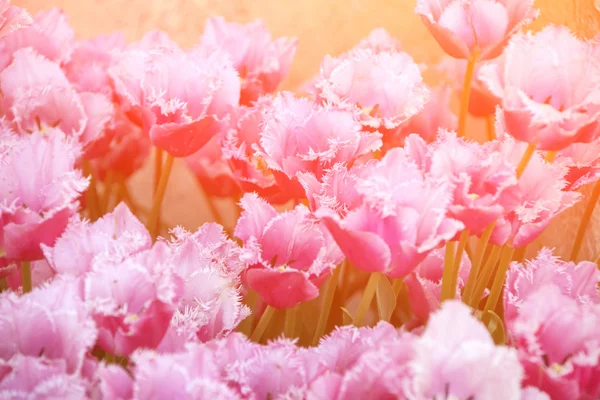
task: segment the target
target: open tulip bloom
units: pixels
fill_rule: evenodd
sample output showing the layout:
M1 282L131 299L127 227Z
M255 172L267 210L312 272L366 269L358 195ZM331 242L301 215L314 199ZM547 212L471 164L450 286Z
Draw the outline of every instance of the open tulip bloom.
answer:
M432 87L422 76L424 65L405 52L399 40L380 27L341 54L326 56L302 91L278 90L292 66L298 40L273 36L261 19L245 24L210 17L196 44L184 49L163 31L152 31L130 44L120 32L78 41L65 13L55 8L31 16L21 7L0 1L0 399L146 400L157 399L342 400L346 399L469 400L589 400L600 399L600 247L591 228L600 194L600 44L574 35L566 26L549 25L532 34L522 29L538 15L531 0L416 0L416 12L448 57L436 67L450 79ZM201 226L172 226L161 218L174 158L182 158L205 197L212 219ZM147 164L152 154L153 184L133 190L129 180ZM487 132L477 133L466 128L468 114L487 121ZM455 94L460 98L458 112L451 107Z

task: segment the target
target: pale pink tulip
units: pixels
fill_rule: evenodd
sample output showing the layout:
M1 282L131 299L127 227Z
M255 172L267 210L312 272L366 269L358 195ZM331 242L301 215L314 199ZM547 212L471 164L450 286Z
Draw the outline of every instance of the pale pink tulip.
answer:
M238 72L242 81L240 103L248 105L257 100L261 95L274 92L288 73L296 51L297 45L297 39L284 37L273 40L269 31L261 20L256 20L250 23L243 25L233 22L227 22L223 17L212 17L207 20L203 36L201 38L202 45L210 49L222 49L231 57L234 67Z
M77 374L71 374L66 371L64 362L31 356L18 355L7 362L0 362L0 369L5 369L7 374L0 379L0 397L15 400L44 399L79 400L86 397L86 390L87 382Z
M74 136L80 136L86 127L87 117L80 98L65 76L59 65L43 57L30 48L25 48L14 53L14 58L11 64L0 73L0 81L2 96L0 106L9 119L20 133L25 133L44 129L48 127L58 127L66 134Z
M401 52L401 44L399 40L391 36L391 35L385 28L376 28L370 32L368 36L360 41L353 49L371 49L374 53L391 52Z
M415 344L415 356L411 365L414 375L414 382L418 398L454 398L467 399L519 399L523 372L515 350L504 346L496 346L485 326L471 315L471 310L461 302L452 300L443 303L439 311L432 315L422 335Z
M537 149L557 151L577 142L591 142L600 135L600 65L592 54L593 48L591 43L579 40L565 26L549 26L537 33L521 34L514 36L507 48L504 63L487 65L481 68L479 76L493 94L502 99L501 106L507 132L519 140L535 145Z
M563 293L561 287L551 282L539 286L537 290L525 297L519 307L517 316L507 323L507 329L514 344L518 350L520 360L525 370L525 379L523 384L534 386L548 393L552 399L596 399L600 394L600 349L598 339L600 332L600 308L598 304L598 292L596 287L596 295L593 303L583 303Z
M420 16L432 35L447 54L455 58L468 59L476 55L483 60L495 58L501 53L508 40L521 26L530 22L537 17L538 11L533 8L533 0L417 0L417 5L415 11Z
M0 297L0 329L3 340L0 345L0 359L8 361L16 355L35 357L56 361L62 361L66 373L77 374L81 371L86 353L92 348L96 340L97 332L96 326L81 297L79 283L73 279L55 279L49 285L45 285L19 297L14 292L4 292Z
M75 42L75 37L73 29L69 26L66 15L63 11L57 8L53 8L49 10L41 11L34 16L33 23L26 27L21 29L14 30L0 38L0 71L12 62L13 55L17 50L31 47L35 52L52 61L58 64L63 65L68 62L71 56ZM20 17L25 16L21 13Z
M220 225L212 223L203 225L198 231L192 234L181 229L174 229L172 241L165 244L170 262L174 267L174 272L183 280L183 293L171 325L176 328L181 327L183 331L187 331L187 327L191 327L199 340L204 341L225 336L234 330L240 322L248 316L251 311L242 303L240 275L245 267L240 257L241 250L236 243L228 239Z
M336 163L345 163L351 165L358 157L376 150L381 146L381 135L377 133L367 133L361 130L361 125L350 111L337 110L319 106L307 99L294 97L291 93L284 92L278 95L266 110L259 141L260 147L258 153L272 172L282 191L296 197L304 197L304 192L296 177L300 172L312 172L318 179L322 176L323 170L332 166Z
M518 206L511 209L497 220L491 241L496 244L512 243L513 247L520 247L528 244L537 238L553 219L560 213L576 204L582 198L581 194L567 189L568 184L565 179L569 169L559 163L547 163L539 152L535 152L518 182L520 202ZM504 158L516 168L519 164L526 147L525 143L518 143L511 137L497 130L498 140L490 143L490 147L502 153Z
M421 71L408 54L401 52L388 52L376 53L371 49L357 49L338 58L327 57L322 61L320 76L315 85L317 99L322 102L355 112L365 126L377 129L393 129L422 110L429 97L429 92L422 82Z
M108 96L112 101L113 90L108 71L118 58L118 51L123 51L127 45L123 33L118 32L106 36L101 35L89 40L77 42L74 47L73 53L70 60L64 67L67 76L76 89L81 92L87 92L102 93Z
M72 220L67 228L54 244L48 246L42 245L44 256L54 270L59 274L66 274L78 276L84 275L91 271L95 263L101 263L108 260L119 262L126 258L151 248L152 242L150 235L144 226L131 212L123 202L111 212L94 222Z
M538 254L536 258L523 264L513 263L508 271L504 296L504 303L505 321L510 322L517 317L520 306L526 299L544 285L551 284L559 288L562 295L569 297L583 304L600 303L600 298L597 286L600 281L600 273L595 263L584 261L577 264L563 261L553 255L551 250L543 248Z
M148 350L135 353L132 358L135 363L133 393L133 398L143 400L168 398L188 400L197 399L211 399L235 400L241 397L222 380L221 374L225 374L218 366L219 361L213 352L201 345L187 347L185 352L161 355Z
M449 216L461 221L473 234L480 235L492 223L498 218L520 206L522 197L517 182L515 168L502 152L497 150L494 145L483 145L459 138L452 132L440 131L437 140L432 144L428 145L418 135L412 135L407 138L405 148L408 155L423 168L424 172L435 178L449 181L453 187L453 202L449 209Z
M88 182L74 166L80 150L76 142L67 137L57 129L50 129L44 134L37 132L21 137L18 143L10 149L0 161L0 247L5 249L5 258L10 261L36 260L42 258L41 244L51 245L62 234L71 216L76 212L78 205L77 199L88 186Z
M32 23L32 19L25 9L10 4L10 0L0 0L0 39L17 30L23 28L30 26Z
M341 249L352 264L360 269L371 272L382 272L393 278L403 277L410 273L427 255L431 251L455 237L464 227L461 222L448 216L448 210L452 203L452 185L448 182L427 178L414 162L408 159L403 149L392 149L382 160L370 165L356 186L362 198L361 204L342 217L331 210L323 208L317 211L317 216L322 219Z

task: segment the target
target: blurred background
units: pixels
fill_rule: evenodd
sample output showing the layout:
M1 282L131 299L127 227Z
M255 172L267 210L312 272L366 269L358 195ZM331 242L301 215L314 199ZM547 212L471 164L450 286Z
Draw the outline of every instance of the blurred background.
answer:
M85 39L117 30L122 31L130 41L139 39L147 32L154 29L164 30L183 47L191 46L197 43L207 17L220 15L229 20L245 23L260 17L275 36L293 36L299 39L298 51L290 73L281 88L293 90L318 72L321 59L328 54L336 55L349 49L376 27L383 27L401 41L404 50L414 57L416 62L433 66L439 62L443 54L418 17L413 12L416 0L54 0L12 0L14 4L26 8L33 14L42 9L57 7L65 10L79 39ZM206 201L183 162L177 162L165 198L163 220L170 225L181 225L192 230L211 218ZM567 25L581 37L594 38L600 34L600 0L536 0L535 5L540 11L540 16L529 28L536 29L551 23ZM574 237L583 203L556 220L543 236L541 242L557 249L559 254L564 254L561 244L565 234ZM151 199L152 168L150 164L134 176L131 183L133 193L139 203L148 207ZM598 208L581 256L593 257L600 249L600 228ZM225 225L233 223L232 207L225 200L217 203L223 212ZM484 126L482 122L472 119L469 123L469 137L475 137ZM427 83L435 85L439 78L431 67L424 75ZM531 246L530 251L535 251L535 246Z

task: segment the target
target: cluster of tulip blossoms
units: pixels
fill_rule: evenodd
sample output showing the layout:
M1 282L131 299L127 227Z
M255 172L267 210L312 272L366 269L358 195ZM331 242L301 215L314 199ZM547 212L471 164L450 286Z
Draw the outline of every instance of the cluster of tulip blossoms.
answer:
M155 31L128 45L119 33L77 42L64 14L56 8L31 16L24 10L0 0L0 399L450 399L471 400L598 399L600 395L600 274L596 262L579 260L580 249L600 191L600 44L578 38L564 26L548 26L535 33L521 29L538 15L530 0L417 0L416 11L449 58L437 67L448 75L446 87L429 88L422 82L421 68L384 29L377 29L345 54L324 58L319 72L300 94L275 91L289 70L298 43L292 38L273 38L260 21L242 25L211 17L195 48L182 49L163 32ZM237 213L235 226L221 227L219 215L193 233L161 222L161 206L175 157L184 159L209 200L229 198ZM527 260L525 250L559 214L579 202L585 210L569 258L562 259L546 247ZM128 190L128 179L151 157L155 173L151 207L142 208ZM488 119L487 140L481 143L465 137L468 114ZM458 117L448 106L453 93L461 98ZM596 185L587 199L578 189L585 185Z

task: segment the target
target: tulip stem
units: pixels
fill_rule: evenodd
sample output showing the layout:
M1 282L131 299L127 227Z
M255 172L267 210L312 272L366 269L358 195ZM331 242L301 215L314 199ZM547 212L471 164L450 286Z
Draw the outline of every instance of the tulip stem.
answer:
M443 301L451 299L452 286L453 276L453 270L455 258L455 242L446 242L444 262L443 270L442 283L441 293L440 297L440 301Z
M365 288L364 292L353 320L354 326L361 326L364 318L370 306L382 274L378 272L375 272L370 275L369 279Z
M245 301L246 304L251 311L250 315L240 322L238 326L238 331L246 335L246 336L250 336L252 329L255 317L255 310L258 303L258 296L255 291L249 290L246 296Z
M223 226L223 222L221 214L218 209L214 201L213 196L210 195L207 191L203 184L198 180L198 183L203 194L206 200L212 215L213 221Z
M258 343L261 339L276 309L271 306L267 306L264 311L253 333L252 332L251 340Z
M495 226L495 222L493 222L484 230L480 239L477 245L475 256L472 260L472 264L467 281L464 288L462 297L464 302L468 305L468 300L470 296L476 282L482 265L483 259L484 254Z
M529 163L535 151L535 144L530 143L524 153L517 167L516 172L517 180L521 177Z
M298 306L286 309L285 315L284 328L284 333L285 337L290 338L294 338L296 330L296 321L298 313Z
M99 208L99 201L97 189L97 181L92 169L89 161L85 160L83 163L83 170L85 175L89 177L90 181L89 186L86 192L86 207L88 211L88 216L91 221L95 221L100 217Z
M157 191L162 174L163 154L163 150L157 147L155 149L154 169L153 192L154 193Z
M6 278L1 278L0 281L0 293L5 292L3 291L8 290L8 284Z
M174 158L171 154L167 154L165 165L160 178L159 184L153 198L153 202L148 221L148 229L154 240L157 237L160 224L160 212L161 206L166 190L174 159Z
M478 57L478 53L474 52L468 61L463 84L459 116L457 135L459 137L464 137L466 132L466 126L472 83L474 75L475 67Z
M452 280L450 296L449 299L454 299L456 296L456 291L458 276L460 269L462 258L464 252L470 236L470 230L464 229L461 233L458 244L454 261Z
M600 196L600 179L595 184L591 195L588 201L586 208L582 217L580 223L578 230L571 253L570 260L576 262L583 243L583 240L588 226L594 210Z
M399 294L402 289L405 285L403 279L399 278L397 279L395 279L392 285L392 288L396 297L398 297Z
M492 141L496 139L494 121L494 117L493 115L489 115L484 119L486 119L487 137L488 141Z
M21 277L23 292L24 293L30 292L32 289L31 265L32 264L28 261L24 261L22 262L21 263Z
M470 305L475 308L481 299L486 287L493 272L494 268L500 257L502 247L495 245L493 245L491 253L481 271L479 278L477 281L474 289L472 295L464 298L464 302Z
M521 263L525 260L525 258L527 250L527 245L526 245L517 249L515 252L513 259L518 262Z
M515 249L511 247L504 247L499 266L494 279L490 294L488 297L484 307L482 319L486 327L490 320L489 310L494 311L503 289L506 273L511 262Z
M124 201L125 203L129 208L133 214L137 214L137 207L131 196L131 195L127 186L127 183L123 177L119 177L119 194L120 200Z
M106 175L104 182L104 190L102 194L102 198L100 200L100 212L103 214L108 212L108 209L112 192L114 180L114 175L112 170L109 170Z
M546 153L545 160L549 163L553 162L557 155L557 152L555 151L549 151Z
M335 269L329 280L327 285L322 307L321 311L315 332L312 343L316 346L319 340L323 334L325 330L332 306L338 283L338 281L343 264Z

